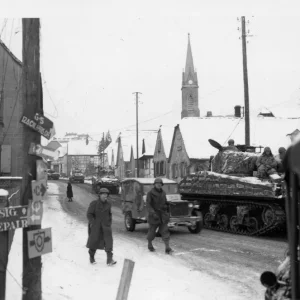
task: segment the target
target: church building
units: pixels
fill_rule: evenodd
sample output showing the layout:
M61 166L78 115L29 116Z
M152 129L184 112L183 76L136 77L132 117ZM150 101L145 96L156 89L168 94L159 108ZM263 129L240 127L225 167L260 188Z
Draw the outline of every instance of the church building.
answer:
M182 75L182 106L181 119L188 117L199 117L200 113L198 105L198 88L199 88L198 84L197 73L195 72L192 53L191 48L190 38L190 34L188 34L188 46L187 51L186 64L185 69Z

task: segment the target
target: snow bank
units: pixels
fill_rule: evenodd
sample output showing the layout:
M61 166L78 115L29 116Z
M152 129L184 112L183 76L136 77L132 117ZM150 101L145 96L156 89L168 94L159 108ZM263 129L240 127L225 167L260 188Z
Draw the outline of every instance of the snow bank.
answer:
M218 299L226 300L248 299L244 296L238 295L233 286L229 286L202 273L190 269L177 257L170 257L163 254L162 244L159 248L160 253L149 253L146 249L146 240L142 247L132 242L126 236L114 235L115 259L119 262L113 267L107 267L105 263L106 258L104 251L97 251L96 256L97 265L91 265L88 260L88 250L85 246L87 235L87 228L85 224L80 223L62 211L56 196L59 192L55 183L49 183L48 198L44 203L44 211L43 228L52 227L53 243L53 252L42 257L43 265L42 279L44 300L77 299L99 299L105 297L106 300L115 300L125 257L136 261L129 293L129 300L140 299L147 300ZM12 247L8 268L10 272L7 276L7 299L21 299L21 271L22 231L17 229Z

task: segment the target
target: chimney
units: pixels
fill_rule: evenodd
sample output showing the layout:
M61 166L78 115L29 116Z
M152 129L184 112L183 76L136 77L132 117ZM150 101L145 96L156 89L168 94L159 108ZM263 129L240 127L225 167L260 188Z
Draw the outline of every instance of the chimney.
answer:
M238 118L241 118L241 107L242 106L238 105L234 107L235 112L234 116Z
M207 117L212 117L212 111L207 111Z

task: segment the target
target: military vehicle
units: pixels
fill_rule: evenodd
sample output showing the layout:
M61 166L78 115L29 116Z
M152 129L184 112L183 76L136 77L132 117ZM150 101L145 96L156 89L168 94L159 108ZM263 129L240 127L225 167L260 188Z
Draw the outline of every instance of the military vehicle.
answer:
M213 140L209 140L212 146L219 150L218 154L211 160L211 171L203 171L184 177L179 184L179 191L184 199L197 203L204 217L204 228L206 228L238 234L251 235L262 235L285 227L285 219L284 194L283 181L279 175L275 174L266 179L255 178L256 160L260 154L255 152L255 147L237 146L240 151L232 151Z
M99 193L100 189L103 188L107 188L110 192L112 194L119 194L120 190L120 184L121 186L120 180L116 177L112 175L107 175L99 178L95 177L92 178L92 186L93 190L97 193Z

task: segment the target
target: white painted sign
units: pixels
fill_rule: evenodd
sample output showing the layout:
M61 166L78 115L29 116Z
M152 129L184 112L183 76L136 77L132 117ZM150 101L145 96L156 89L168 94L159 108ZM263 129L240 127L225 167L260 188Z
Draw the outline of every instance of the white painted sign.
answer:
M38 181L43 180L47 180L47 165L44 161L40 160L38 160L36 161L37 173L37 179Z
M58 151L53 151L53 150L43 146L39 144L31 143L30 146L29 151L28 153L32 155L36 155L41 157L47 160L47 159L52 160L56 160L59 158L59 154Z
M38 181L32 180L31 184L32 188L32 191L33 201L39 201L43 200L46 196L47 190L46 185L47 187L46 180L40 180Z
M43 202L41 201L37 201L29 200L28 210L27 214L28 220L28 224L29 226L34 225L41 225L43 213Z
M0 210L0 231L4 231L13 230L20 228L28 227L27 216L27 206L10 206L12 207L8 207L2 208Z
M47 229L42 229L30 231L28 231L28 254L30 259L36 257L40 256L47 253L51 253L52 251L52 243L51 228L45 228Z

